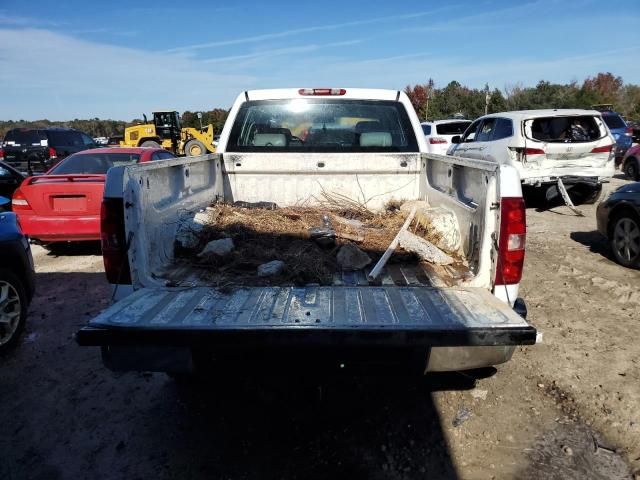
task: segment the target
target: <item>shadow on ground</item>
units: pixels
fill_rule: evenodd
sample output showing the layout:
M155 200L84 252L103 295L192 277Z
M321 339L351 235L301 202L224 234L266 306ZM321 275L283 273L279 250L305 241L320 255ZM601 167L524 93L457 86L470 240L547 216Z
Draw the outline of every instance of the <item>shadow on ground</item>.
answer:
M336 478L369 479L458 478L444 435L442 421L431 396L433 391L474 388L475 378L493 375L494 369L471 373L430 375L426 377L303 376L265 376L249 375L231 380L215 375L196 385L177 382L162 374L114 373L103 368L98 348L78 347L73 334L102 309L109 292L103 273L43 273L38 275L39 295L34 299L21 343L0 362L0 451L4 452L0 466L0 478L16 479L117 478L191 479L218 478L252 478L295 479Z
M569 237L573 240L589 248L592 253L598 254L614 262L609 245L608 240L601 234L597 231L590 231L586 232L571 232Z
M554 208L565 205L564 200L557 190L555 185L540 187L534 187L523 185L523 195L525 202L527 208L534 208L539 212L549 211ZM575 186L567 186L567 192L571 200L575 206L597 203L604 194L599 189L596 193L589 187L585 185L577 185ZM561 212L552 212L556 214Z
M257 473L256 478L434 478L457 479L443 434L439 416L431 397L432 389L441 389L450 381L448 388L460 387L460 378L439 376L433 379L346 377L325 379L321 382L298 377L252 378L235 385L228 383L207 388L166 385L172 393L174 388L185 403L184 415L176 423L187 425L178 434L179 439L172 449L173 461L178 468L193 468L204 474L237 478ZM149 436L165 434L163 425L155 425L160 429Z
M101 250L101 246L99 241L85 241L81 242L60 242L45 244L44 248L48 251L47 255L56 257L61 256L73 256L96 255L102 255Z

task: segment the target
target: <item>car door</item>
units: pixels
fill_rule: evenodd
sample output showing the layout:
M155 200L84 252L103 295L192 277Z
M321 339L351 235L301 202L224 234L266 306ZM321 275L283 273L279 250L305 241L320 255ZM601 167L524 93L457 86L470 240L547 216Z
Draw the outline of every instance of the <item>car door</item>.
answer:
M457 156L465 157L469 157L475 149L475 137L479 128L482 123L482 119L478 119L471 124L464 133L461 138L461 142L458 144L453 144L452 149L447 151L447 154Z
M509 159L509 153L508 148L510 140L513 135L513 123L511 119L505 118L493 118L494 122L491 128L491 135L489 139L483 142L483 147L481 157L484 160L497 162L503 164L507 163Z

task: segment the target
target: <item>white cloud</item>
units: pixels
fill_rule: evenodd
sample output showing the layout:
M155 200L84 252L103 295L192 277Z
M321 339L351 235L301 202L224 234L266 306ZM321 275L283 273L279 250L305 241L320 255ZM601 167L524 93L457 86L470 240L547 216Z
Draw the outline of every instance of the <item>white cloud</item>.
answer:
M256 83L254 78L244 74L228 74L214 66L179 55L145 51L80 40L71 36L40 29L0 29L0 119L24 119L47 118L60 120L92 117L129 119L157 108L195 109L229 105L238 92Z
M259 35L250 36L238 38L190 45L178 47L168 50L168 52L184 52L208 48L218 47L260 42L320 31L329 31L351 27L355 27L375 24L380 23L388 23L400 20L408 20L428 16L457 8L456 4L447 6L427 11L426 11L360 20L293 29Z

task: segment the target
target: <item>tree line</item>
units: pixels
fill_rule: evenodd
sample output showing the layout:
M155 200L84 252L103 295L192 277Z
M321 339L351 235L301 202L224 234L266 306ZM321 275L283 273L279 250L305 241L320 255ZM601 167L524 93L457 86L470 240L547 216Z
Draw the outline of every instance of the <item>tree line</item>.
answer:
M470 119L483 115L486 106L488 113L513 110L552 108L588 108L597 104L612 104L614 109L628 120L640 120L640 86L633 84L625 84L622 78L608 72L589 77L580 84L576 80L566 84L557 84L542 80L534 87L525 87L521 84L509 85L501 90L497 88L491 90L488 85L481 89L475 89L464 86L456 81L452 81L442 88L437 88L433 80L429 79L425 84L408 85L405 90L421 120L446 118L458 114ZM122 135L126 126L143 123L140 118L129 121L93 118L67 121L36 120L0 121L0 137L4 137L5 133L12 128L43 128L51 126L61 126L78 129L95 137L106 137ZM220 134L229 112L222 108L215 108L211 110L202 112L202 126L213 124L215 134ZM196 112L184 111L181 116L183 127L200 127L200 122Z
M76 119L68 121L53 121L46 119L32 121L18 120L0 121L0 138L4 138L5 133L14 128L35 128L60 127L73 128L84 132L94 137L109 137L123 135L125 127L144 123L143 119L135 119L128 121L95 118L91 119ZM214 134L220 134L228 113L227 109L215 108L212 110L202 112L202 126L213 124ZM186 111L181 114L182 126L189 127L199 128L200 122L197 116L197 112Z
M469 119L483 115L486 107L488 113L517 110L554 108L590 108L594 105L611 104L614 110L621 114L628 120L640 120L640 86L632 84L625 84L622 78L607 72L586 79L580 84L576 81L565 84L556 84L542 80L534 87L524 87L520 84L506 86L503 90L495 88L491 90L488 85L481 89L473 89L462 85L456 81L452 81L442 88L436 88L434 81L430 79L424 84L408 85L405 90L421 120L430 120L447 118L457 114Z

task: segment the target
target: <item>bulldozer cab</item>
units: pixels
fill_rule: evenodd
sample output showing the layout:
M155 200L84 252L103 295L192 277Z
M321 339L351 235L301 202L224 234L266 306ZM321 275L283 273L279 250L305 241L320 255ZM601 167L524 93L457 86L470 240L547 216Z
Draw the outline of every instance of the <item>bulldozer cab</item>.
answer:
M181 132L180 117L177 111L162 111L160 112L153 112L153 122L155 126L158 137L163 140L171 140L173 142L177 141L180 137Z

